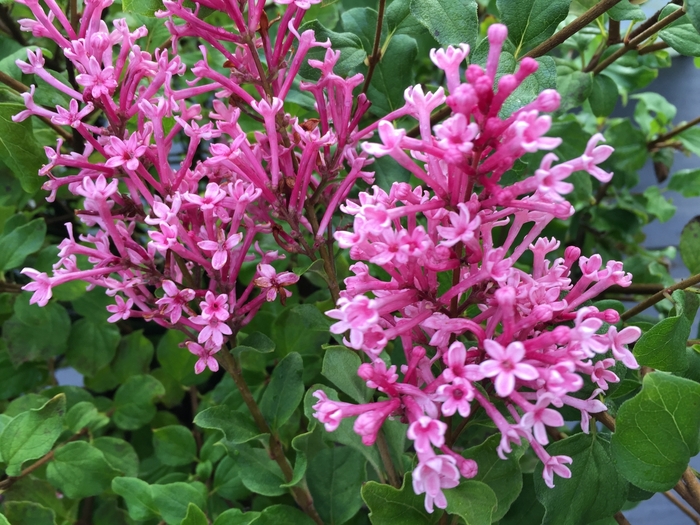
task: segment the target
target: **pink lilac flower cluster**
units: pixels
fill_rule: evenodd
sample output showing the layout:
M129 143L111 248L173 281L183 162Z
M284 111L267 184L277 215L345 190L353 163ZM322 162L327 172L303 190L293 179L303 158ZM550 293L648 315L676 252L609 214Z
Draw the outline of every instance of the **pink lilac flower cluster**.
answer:
M425 185L394 184L388 193L376 186L340 208L354 219L350 231L335 232L337 242L356 262L335 309L326 314L337 321L330 329L335 334L347 333L345 344L366 354L370 362L361 365L357 374L382 395L378 401L359 405L330 400L323 391L316 391L315 416L332 432L345 417L357 417L353 428L367 445L373 444L384 421L395 416L407 423L418 461L412 476L415 493L424 494L426 510L448 505L443 489L457 486L461 477L470 478L477 474L477 464L464 458L449 445L456 440L444 419L467 418L482 409L502 435L498 452L502 458L525 438L544 465L543 476L547 486L554 486L553 475L569 478L571 458L547 454L548 428L565 424L558 409L566 405L580 411L583 431L588 432L590 415L607 409L597 397L620 378L610 369L618 360L631 369L639 367L627 346L641 336L638 327L601 329L604 323L614 325L621 320L616 310L601 310L585 304L611 285L626 286L632 282L618 261L604 265L600 256L583 257L579 248L567 247L562 258L547 258L561 243L539 236L553 219L568 219L575 211L564 196L574 188L566 179L575 171L585 171L604 183L613 176L597 166L611 155L612 147L597 145L604 138L596 133L580 157L560 162L553 152L562 139L547 136L552 118L540 113L556 110L561 99L556 91L545 90L531 103L507 116L500 115L505 101L538 66L536 60L523 58L516 73L495 77L507 29L499 24L488 29L490 48L485 70L474 63L466 68L466 82L461 81L461 68L470 48L466 45L431 52L432 62L445 72L448 91L424 92L420 85L405 90L406 105L357 135L365 137L377 127L380 142L363 142L362 150L376 157L389 155ZM524 154L547 151L535 173L513 184L502 184L502 178ZM419 138L412 138L391 122L406 115L418 120ZM406 362L398 369L384 351L392 340L401 343ZM431 113L445 102L452 110L451 116L431 129ZM591 397L572 395L583 388L585 375L597 386ZM529 252L533 270L518 262ZM582 276L574 283L571 274L576 263ZM384 270L380 278L372 267Z
M76 70L74 87L47 72L41 50L28 51L28 61L16 61L24 74L33 74L70 98L68 107L45 108L34 101L34 86L24 96L26 109L14 117L17 122L37 114L60 126L69 126L85 141L85 150L66 153L61 139L55 148L45 148L49 161L41 170L51 202L62 187L85 200L77 216L90 232L76 237L70 222L52 276L28 267L22 271L33 280L23 289L34 292L31 302L46 306L54 287L75 279L106 289L116 302L108 308L111 322L139 317L188 334L187 348L199 357L195 371L219 369L214 355L250 321L265 301L287 298L298 276L290 272L277 273L272 263L285 255L260 249L258 240L263 234L274 238L284 250L313 256L330 223L333 211L348 195L358 177L371 184L372 176L362 170L369 155L358 152L357 124L370 105L364 96L354 98L351 91L362 82L361 74L345 80L332 72L340 53L327 49L324 61L308 60L320 73L320 81L299 86L315 98L319 118L301 122L284 111L285 100L311 47L329 48L330 42L316 42L313 30L298 32L303 16L314 1L289 0L273 39L265 10L266 0L250 0L244 13L237 1L201 0L193 10L179 1L164 0L164 10L158 13L172 34L172 54L161 48L152 54L139 47L147 28L130 29L124 19L114 20L111 32L102 17L113 0L86 0L79 27L75 30L54 0L46 0L47 13L37 0L18 0L30 9L35 18L20 20L22 29L55 41ZM177 51L180 42L189 36L200 40L203 57L191 70L189 78ZM196 15L201 6L225 12L234 23L235 31L209 25ZM238 123L242 112L260 122L265 131L247 134ZM257 270L249 283L237 282L243 263L257 260ZM177 156L177 136L188 141L179 166L169 162L171 154ZM213 107L209 112L187 100L208 93ZM204 161L193 161L199 149L206 151ZM207 57L207 49L219 52L216 57ZM316 218L317 209L325 210L325 215Z

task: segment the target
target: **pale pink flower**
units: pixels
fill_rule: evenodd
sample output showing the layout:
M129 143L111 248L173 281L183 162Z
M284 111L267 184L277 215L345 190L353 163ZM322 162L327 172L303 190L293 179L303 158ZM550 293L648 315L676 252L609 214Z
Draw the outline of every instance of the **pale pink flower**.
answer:
M213 372L217 372L219 369L219 365L217 361L213 356L220 350L220 347L206 348L206 347L192 341L188 341L186 344L187 348L190 352L198 357L198 359L195 364L194 369L196 374L201 374L207 367Z
M550 456L544 463L543 478L547 486L551 488L555 487L553 479L554 474L566 479L571 478L571 471L563 464L571 464L572 460L570 457L561 455L559 456Z
M633 354L624 346L633 343L637 341L641 335L641 329L634 326L626 327L618 333L616 326L611 326L607 334L610 346L611 346L613 355L616 359L623 362L628 368L633 369L640 368Z
M537 379L539 375L536 369L531 365L521 362L525 356L525 349L522 343L516 342L511 343L505 348L497 342L489 339L484 341L484 349L492 359L482 362L480 366L481 370L485 377L495 377L494 384L498 395L502 397L507 397L515 388L516 378L527 381L531 381Z
M292 272L285 272L277 273L273 266L266 264L258 264L258 272L259 276L254 280L254 284L262 289L266 294L266 300L269 302L276 300L278 292L283 300L293 294L283 287L294 285L299 280L299 276Z
M161 315L169 316L171 324L176 324L181 318L183 308L191 301L195 298L195 294L194 290L188 289L179 290L176 284L169 280L165 280L160 284L166 295L156 301L156 304L161 307Z
M51 298L52 296L52 281L46 273L30 268L25 268L20 272L34 280L22 287L22 290L34 292L30 300L30 304L36 304L41 307L46 306Z
M190 321L203 327L198 336L198 341L201 345L207 343L216 347L222 347L224 340L224 335L231 335L233 330L224 322L213 316L209 318L205 318L202 316L190 317Z
M327 311L326 315L340 321L330 326L330 331L336 334L340 334L350 330L350 343L354 349L360 349L363 343L364 332L368 331L379 319L378 313L375 308L375 301L370 299L363 295L359 295L351 299L341 297L337 303L339 308Z
M436 447L441 447L444 443L444 436L448 426L443 422L426 416L422 416L408 426L407 437L414 441L414 447L419 454L426 454L432 452L431 444Z
M473 387L470 383L460 377L456 377L451 384L442 385L437 389L438 400L442 402L441 410L444 416L453 416L457 410L461 416L465 418L469 416L471 409L470 402L474 397Z
M526 411L522 417L520 423L521 427L525 429L531 429L535 438L540 444L544 445L548 444L548 438L546 430L546 426L555 427L559 427L564 424L564 420L561 414L555 410L549 408L552 398L551 394L544 394L538 398L536 404Z
M207 291L204 302L203 300L199 305L202 313L201 316L204 319L210 319L215 318L221 321L226 321L230 318L230 314L228 310L228 298L226 294L221 294L217 296L212 291Z
M439 455L420 462L413 472L412 479L414 492L419 495L425 493L425 507L428 513L432 513L434 509L434 505L443 509L447 507L447 501L442 489L447 488L454 488L459 484L460 474L456 464L456 460L450 456L446 455Z
M131 309L133 305L134 301L130 297L126 302L122 297L118 295L115 297L116 305L109 305L106 307L107 311L114 314L107 319L107 322L114 323L120 320L125 320L129 318L131 313Z
M459 213L454 212L450 212L449 216L452 227L440 226L436 227L442 239L441 244L451 247L460 242L468 246L472 245L475 239L475 231L479 228L481 221L479 217L471 218L467 205L464 203L458 203Z

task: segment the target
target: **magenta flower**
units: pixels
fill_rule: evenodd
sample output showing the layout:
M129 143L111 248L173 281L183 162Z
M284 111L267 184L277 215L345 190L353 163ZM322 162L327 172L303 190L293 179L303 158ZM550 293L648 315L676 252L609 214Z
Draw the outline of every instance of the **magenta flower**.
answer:
M111 323L114 323L120 320L125 320L129 318L131 314L131 309L134 303L133 299L129 298L126 302L120 295L115 296L116 305L108 305L106 308L108 312L113 313L113 315L106 320Z
M444 443L444 437L447 426L444 422L425 416L421 416L418 420L414 421L409 427L407 433L407 437L414 441L414 447L419 454L425 454L432 453L432 449L431 444L436 447L441 447Z
M204 301L200 302L200 307L202 312L201 317L204 319L217 319L220 321L227 321L230 316L228 309L228 299L226 294L221 294L216 296L211 291L207 291Z
M441 411L446 416L453 416L457 410L462 417L468 417L471 411L470 401L474 400L474 394L472 385L467 381L460 377L456 377L451 384L441 385L437 391L437 399L442 401Z
M449 216L452 227L440 226L436 227L442 239L441 243L445 246L451 247L460 242L470 247L473 246L475 238L475 232L481 223L481 219L478 217L471 219L467 205L463 203L458 204L459 214L450 211Z
M243 237L243 233L231 233L227 238L222 230L218 230L218 240L216 241L206 240L198 242L197 245L202 249L210 252L214 252L212 259L212 267L216 270L223 268L228 260L229 253L239 244Z
M219 365L217 361L213 356L220 350L220 347L216 347L209 349L194 342L188 341L186 345L189 351L198 357L198 359L195 364L195 374L201 374L207 367L213 372L217 372L219 369Z
M266 295L266 300L270 302L274 301L279 293L284 304L284 299L292 296L291 292L283 288L292 285L299 281L299 276L292 272L282 272L278 274L274 268L268 264L258 264L258 272L259 276L254 280L254 284L262 289Z
M134 171L138 169L140 163L138 158L143 156L147 150L148 146L139 142L139 138L136 133L132 133L130 137L125 141L115 137L110 137L109 143L105 146L105 150L110 156L105 165L114 168L124 166L129 170Z
M425 506L427 512L432 513L434 505L443 509L447 507L447 501L442 489L447 488L455 488L459 483L460 473L456 465L456 460L450 456L444 455L440 455L431 457L425 461L421 461L413 472L412 480L414 492L418 494L426 493Z
M492 359L482 362L480 368L485 377L495 377L494 384L498 395L502 397L507 397L512 393L515 387L516 378L527 381L531 381L537 379L539 375L537 371L533 366L521 362L525 356L525 348L521 342L515 342L511 343L505 348L497 342L488 339L484 341L484 349Z
M613 357L622 362L629 368L633 369L640 368L633 354L624 346L633 343L637 341L641 335L641 329L633 326L627 327L622 330L618 333L616 326L610 326L607 336L612 350Z
M552 401L552 396L549 394L545 394L539 397L535 405L528 409L522 417L520 423L521 427L525 429L532 429L535 438L540 444L545 445L549 443L545 426L555 427L559 427L564 424L564 420L561 414L555 410L548 408Z
M20 272L34 280L22 287L22 290L34 292L30 300L30 304L36 304L42 307L47 305L52 296L52 280L46 273L35 270L31 268L25 268Z
M224 336L233 334L231 328L224 322L223 322L216 317L205 318L202 316L190 317L190 321L203 327L198 336L198 342L201 344L208 344L214 347L218 348L222 346L224 342Z

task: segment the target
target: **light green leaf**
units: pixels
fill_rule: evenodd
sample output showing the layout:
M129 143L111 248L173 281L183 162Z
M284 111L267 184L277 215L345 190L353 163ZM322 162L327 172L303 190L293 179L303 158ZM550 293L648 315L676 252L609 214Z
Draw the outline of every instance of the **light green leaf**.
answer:
M672 175L668 185L668 189L679 193L687 198L700 196L700 169L685 169L677 172Z
M53 460L47 467L47 480L69 498L80 498L99 495L109 487L113 478L120 473L111 467L100 450L83 441L78 441L64 445L55 451Z
M450 489L444 491L448 504L446 510L449 514L460 516L464 521L466 525L490 525L493 520L493 516L498 506L498 501L495 494L491 488L484 483L469 479L471 480L463 480L457 487Z
M457 45L461 43L475 43L478 35L478 27L477 2L473 0L411 0L411 11L415 18L429 30L431 36L443 46L452 45Z
M77 403L68 410L65 419L65 424L72 432L76 433L86 427L93 431L106 425L109 423L109 418L103 414L99 413L97 409L92 402L86 401Z
M176 482L175 483L151 485L151 491L153 496L153 500L165 522L169 525L180 525L183 519L186 517L189 505L193 504L200 508L206 507L206 499L205 501L206 488L203 484L196 482L192 483Z
M616 429L611 441L611 457L618 471L629 481L642 489L654 492L670 490L677 482L688 465L688 460L700 451L700 384L690 380L672 376L661 372L654 372L644 375L642 390L638 395L622 404L618 411Z
M497 0L497 5L501 15L501 20L508 28L508 37L515 47L515 58L519 57L532 48L543 42L554 33L558 24L564 20L568 14L571 0Z
M108 464L114 469L119 470L124 476L133 477L137 477L139 470L139 458L131 444L124 440L109 436L103 436L93 440L92 445L103 453Z
M676 51L682 55L691 56L700 56L700 35L691 22L690 18L686 14L659 31L659 37ZM667 5L662 11L658 20L665 18L682 7L674 5Z
M215 521L213 525L249 525L260 516L261 512L256 512L250 511L245 513L239 509L229 509L220 514Z
M18 227L7 234L0 236L0 272L4 272L22 265L26 257L31 254L36 253L42 247L46 233L46 222L42 219L36 219L26 224Z
M304 365L301 356L295 352L288 355L278 363L272 374L271 380L264 393L260 405L260 409L273 430L277 429L289 420L304 396L304 384L302 378Z
M18 415L7 424L0 435L0 454L7 465L5 473L9 476L16 476L21 472L23 463L28 460L37 459L49 452L63 430L62 419L65 412L66 399L64 394L60 394L47 401L42 407L29 410Z
M629 0L621 0L606 12L613 20L620 21L628 20L641 21L646 19L646 16L640 6L631 4Z
M676 206L673 205L671 200L666 198L661 194L658 186L651 186L644 191L643 195L646 201L646 208L649 212L657 217L661 223L667 222L669 220L673 217L676 211Z
M161 0L122 0L122 10L126 13L132 13L144 16L153 17L156 11L163 9L163 5Z
M118 427L124 430L135 430L151 421L156 412L154 400L165 393L163 385L151 375L140 375L131 377L119 387L114 398L114 409L113 420Z
M193 503L189 503L186 516L182 521L180 525L208 525L209 523L207 518L205 514L198 506Z
M196 458L196 444L193 435L188 429L181 425L169 425L153 430L153 443L156 456L163 464L171 466L180 466L192 463Z
M547 487L542 477L543 467L540 461L533 475L537 497L546 510L542 525L585 525L600 519L611 516L621 509L627 498L628 484L617 472L611 462L608 444L601 435L589 435L581 433L551 444L547 449L548 454L569 456L573 461L568 467L572 474L570 480L555 475L554 488Z

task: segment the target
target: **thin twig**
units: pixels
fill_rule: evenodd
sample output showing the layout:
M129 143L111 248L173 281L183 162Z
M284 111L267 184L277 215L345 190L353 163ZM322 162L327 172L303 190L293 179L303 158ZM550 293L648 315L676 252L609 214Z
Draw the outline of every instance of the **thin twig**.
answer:
M553 35L544 42L522 56L534 58L544 55L578 32L594 20L621 1L622 0L603 0L594 6L574 20L560 31Z
M383 430L380 429L377 435L377 441L376 441L379 452L390 483L394 488L401 488L401 481L397 475L389 450L388 444Z
M632 308L621 315L621 320L627 320L640 313L664 299L666 295L671 293L674 291L688 288L700 283L700 274L699 273L669 287L665 288Z
M665 142L675 136L699 124L700 124L700 117L696 117L696 118L682 125L676 127L664 134L649 142L648 147L650 149L652 149L659 144Z
M604 70L618 59L629 51L637 48L642 43L662 29L680 18L686 13L685 8L680 8L663 19L655 23L635 37L625 41L624 45L601 62L596 67L593 71L594 74L598 74Z
M631 524L622 513L623 512L619 511L613 516L619 525L631 525Z
M643 47L638 50L639 55L644 55L671 47L666 43L662 41L661 42L657 42Z
M693 513L692 510L687 507L677 498L670 492L666 490L663 494L675 505L692 520L696 525L700 525L700 517Z
M366 93L371 81L375 67L379 62L382 56L380 47L381 41L381 37L386 0L379 0L377 22L372 52L371 56L368 57L368 67L361 93Z

